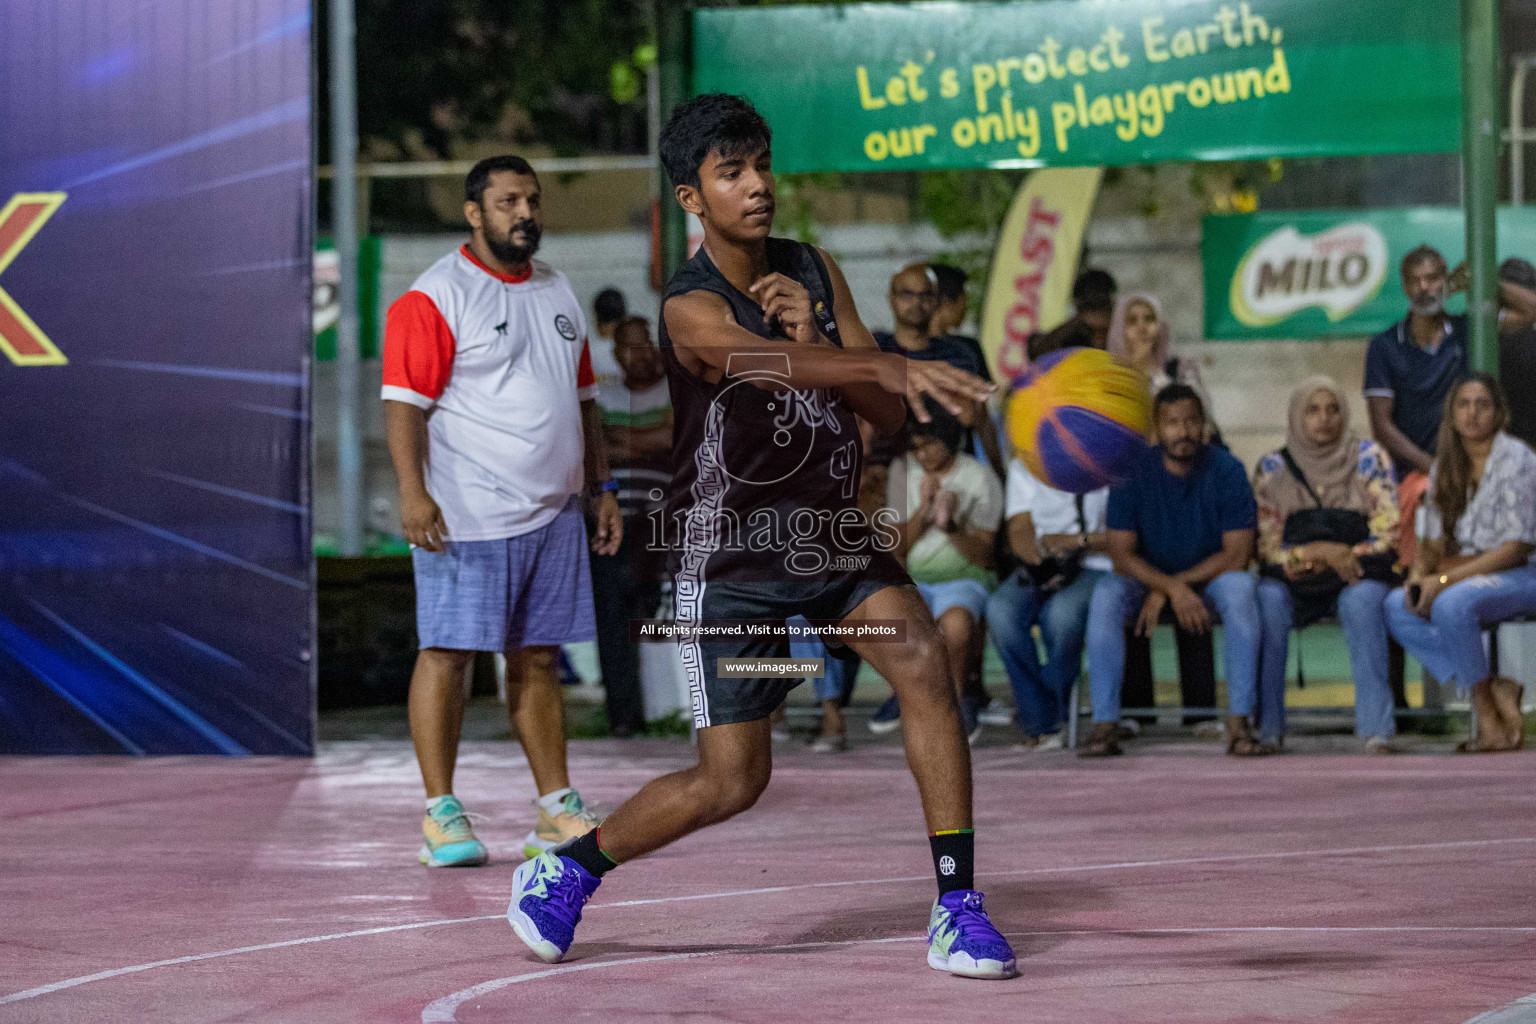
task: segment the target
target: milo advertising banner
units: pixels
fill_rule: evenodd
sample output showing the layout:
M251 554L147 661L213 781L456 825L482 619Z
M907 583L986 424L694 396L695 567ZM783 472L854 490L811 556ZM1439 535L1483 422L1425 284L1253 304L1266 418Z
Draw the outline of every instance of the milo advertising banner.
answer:
M1370 335L1385 328L1403 317L1406 303L1399 282L1399 263L1410 250L1426 244L1438 249L1453 267L1462 260L1465 251L1464 222L1460 207L1425 207L1396 209L1296 211L1204 218L1202 242L1205 300L1205 337L1215 340L1285 339ZM1499 259L1517 255L1536 260L1536 207L1498 210ZM1463 299L1452 298L1452 308L1460 312Z

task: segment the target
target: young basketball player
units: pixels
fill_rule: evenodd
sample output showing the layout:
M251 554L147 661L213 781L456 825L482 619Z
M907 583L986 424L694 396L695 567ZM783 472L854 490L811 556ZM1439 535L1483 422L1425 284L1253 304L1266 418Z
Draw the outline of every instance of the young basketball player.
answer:
M920 419L926 394L955 412L990 393L992 385L942 362L914 362L880 351L859 317L844 277L831 257L811 245L770 237L775 198L768 125L744 99L713 93L678 107L661 135L661 157L681 205L704 224L704 246L671 280L662 307L660 336L674 408L674 475L665 519L679 623L785 619L794 615L846 624L899 619L906 633L898 642L846 641L886 679L900 697L907 758L919 790L940 892L930 913L928 963L933 968L968 977L1001 978L1014 975L1015 954L987 917L974 883L970 753L936 625L916 590L856 505L862 453L857 416L886 433L902 426L908 403ZM685 639L680 648L690 683L699 765L652 781L610 815L598 829L521 865L514 875L508 918L516 934L542 959L553 963L566 955L583 907L608 870L750 808L768 784L771 766L770 714L797 680L731 678L721 671L721 660L787 655L784 639Z

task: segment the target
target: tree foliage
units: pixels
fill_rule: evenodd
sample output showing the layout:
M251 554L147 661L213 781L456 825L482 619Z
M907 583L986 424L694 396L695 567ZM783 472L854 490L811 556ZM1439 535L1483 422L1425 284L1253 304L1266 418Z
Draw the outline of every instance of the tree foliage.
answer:
M645 147L644 103L619 103L610 94L611 69L650 37L647 0L356 0L359 133L363 140L387 141L407 150L414 143L446 157L454 141L501 136L512 108L527 118L514 126L512 142L546 144L563 153L595 149L619 151ZM328 20L324 2L317 11L321 140L325 139L328 100L326 66Z

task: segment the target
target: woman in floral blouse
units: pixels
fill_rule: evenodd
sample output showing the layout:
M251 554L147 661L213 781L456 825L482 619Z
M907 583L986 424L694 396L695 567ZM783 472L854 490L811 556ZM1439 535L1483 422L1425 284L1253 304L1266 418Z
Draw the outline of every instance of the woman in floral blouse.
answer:
M1518 749L1523 744L1522 686L1511 679L1492 677L1481 637L1483 626L1536 611L1536 569L1531 562L1536 546L1536 452L1504 431L1510 414L1503 392L1491 376L1477 372L1454 387L1448 395L1425 502L1420 511L1418 554L1405 587L1392 592L1385 605L1391 632L1405 648L1442 681L1454 677L1460 689L1470 688L1478 732L1460 748L1471 753Z
M1253 484L1258 506L1258 554L1264 574L1257 593L1264 624L1260 690L1274 705L1261 708L1261 739L1277 742L1284 730L1283 694L1289 631L1328 615L1337 615L1343 627L1356 695L1356 731L1371 752L1388 752L1395 729L1392 695L1388 678L1388 630L1383 603L1394 581L1393 535L1399 520L1391 462L1385 451L1373 440L1363 439L1349 429L1349 406L1342 389L1330 377L1314 375L1294 390L1290 400L1286 446L1260 459Z

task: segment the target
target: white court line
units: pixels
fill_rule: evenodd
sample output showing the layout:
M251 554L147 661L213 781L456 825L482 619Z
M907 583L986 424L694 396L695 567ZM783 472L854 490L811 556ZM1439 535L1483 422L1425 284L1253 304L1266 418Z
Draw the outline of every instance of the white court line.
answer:
M576 964L510 976L483 982L435 1000L423 1009L421 1024L458 1024L456 1010L464 1003L511 985L572 973L627 965L730 955L754 955L807 949L925 941L925 935L873 939L821 941L655 955ZM1490 932L1505 933L1536 933L1536 927L1516 926L1392 926L1328 927L1248 926L1244 927L1203 927L1029 931L1005 933L1007 938L1048 937L1171 935L1225 933Z
M1515 837L1500 839L1474 840L1200 857L1008 870L982 873L987 878L1056 874L1298 858L1406 852L1515 844L1536 843L1536 837ZM123 967L68 979L1 996L0 1005L22 1001L81 985L145 971L243 954L356 937L500 919L506 915L496 914L395 925L300 938L197 954ZM623 901L590 907L587 911L837 887L926 881L933 876L922 875L812 883Z
M505 919L505 913L389 926L287 940L235 948L168 959L109 970L52 983L0 997L0 1005L17 1002L88 983L159 968L209 960L236 955L348 938L488 920Z
M1486 1012L1469 1020L1464 1024L1532 1024L1536 1019L1536 992L1515 1000L1502 1007Z

